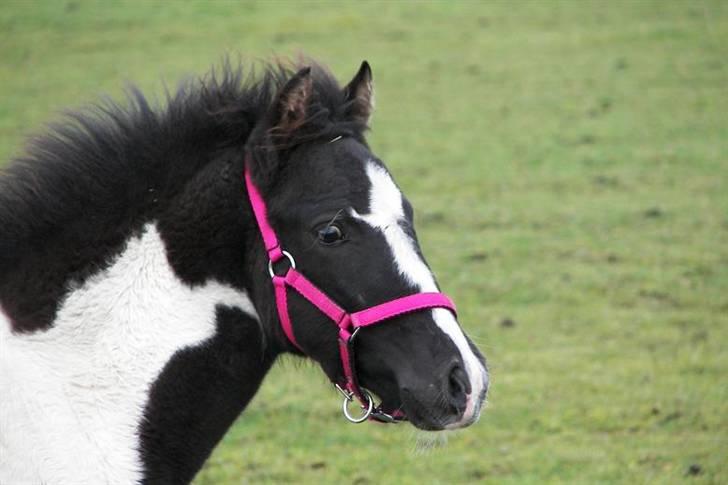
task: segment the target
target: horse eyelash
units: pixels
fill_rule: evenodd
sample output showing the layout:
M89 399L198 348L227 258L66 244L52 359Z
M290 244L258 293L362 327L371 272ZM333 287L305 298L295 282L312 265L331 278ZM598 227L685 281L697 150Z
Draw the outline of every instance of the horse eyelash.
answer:
M344 209L340 209L326 225L325 228L331 227L331 226L339 217L342 213L343 213Z
M328 228L329 227L335 222L344 211L344 209L341 209L337 211L337 212L333 217L324 227ZM308 251L312 249L316 246L316 242L315 241L304 251Z

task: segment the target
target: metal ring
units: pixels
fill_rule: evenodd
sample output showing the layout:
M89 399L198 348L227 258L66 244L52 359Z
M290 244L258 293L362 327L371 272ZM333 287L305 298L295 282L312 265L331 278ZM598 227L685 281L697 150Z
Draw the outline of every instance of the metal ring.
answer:
M361 423L367 420L372 413L374 408L373 399L371 395L368 391L362 389L362 393L366 398L368 402L366 407L361 405L361 407L364 411L362 415L358 417L354 417L349 413L348 404L354 399L345 397L343 401L342 406L343 412L347 420L353 423Z
M349 344L353 343L353 341L359 331L362 327L356 327L349 337L348 342Z
M290 253L282 249L282 253L288 260L291 268L294 269L296 268L296 264L294 259ZM275 275L276 276L273 269L273 264L272 260L269 260L268 266L268 270L271 277L272 279Z

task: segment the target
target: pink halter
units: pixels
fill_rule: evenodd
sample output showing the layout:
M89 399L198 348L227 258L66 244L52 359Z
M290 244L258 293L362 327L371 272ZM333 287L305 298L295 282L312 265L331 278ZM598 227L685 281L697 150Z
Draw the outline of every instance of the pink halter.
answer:
M404 314L434 308L445 308L456 314L455 304L443 293L418 293L388 301L354 313L348 313L300 273L296 269L295 261L291 254L282 249L275 232L270 225L267 215L266 205L251 177L249 167L251 154L246 154L245 181L250 201L269 259L268 268L274 287L276 303L280 322L285 334L290 342L303 352L294 335L287 304L287 286L294 289L336 324L339 329L339 347L344 377L344 381L333 383L344 397L343 412L348 420L355 423L362 422L371 417L382 422L395 422L406 418L402 412L398 410L390 414L385 413L380 406L375 407L370 393L359 386L354 365L355 361L353 350L354 337L361 328L379 323ZM273 265L284 258L289 260L289 268L282 277L274 273ZM361 404L362 412L361 416L352 416L349 412L348 405L356 395Z

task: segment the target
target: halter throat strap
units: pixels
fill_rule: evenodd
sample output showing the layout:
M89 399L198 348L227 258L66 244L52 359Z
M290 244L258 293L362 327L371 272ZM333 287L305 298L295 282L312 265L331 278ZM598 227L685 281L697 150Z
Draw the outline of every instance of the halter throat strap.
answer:
M341 359L343 380L334 384L344 397L343 410L346 417L353 422L362 422L369 418L384 422L395 422L406 418L401 411L386 413L378 406L374 406L371 394L359 385L355 369L354 346L355 336L361 328L377 324L405 314L436 308L444 308L456 314L455 305L445 294L433 292L417 293L385 302L351 314L345 310L297 270L293 256L282 248L277 236L269 221L266 204L252 178L250 172L251 156L249 151L246 155L244 177L249 199L269 260L268 268L272 281L280 324L288 340L305 355L306 353L295 337L288 306L288 288L292 288L332 321L338 328L339 351ZM348 406L355 396L359 400L363 412L358 416L350 416ZM288 268L282 276L275 273L274 265L285 258L289 263Z

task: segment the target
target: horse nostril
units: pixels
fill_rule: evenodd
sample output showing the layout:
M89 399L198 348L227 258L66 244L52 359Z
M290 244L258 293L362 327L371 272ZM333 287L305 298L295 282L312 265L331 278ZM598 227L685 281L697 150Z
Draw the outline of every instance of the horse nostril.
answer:
M469 391L469 383L467 375L461 367L456 365L451 369L448 379L448 392L449 404L453 407L456 414L458 415L462 414L465 410L467 402L467 395Z

